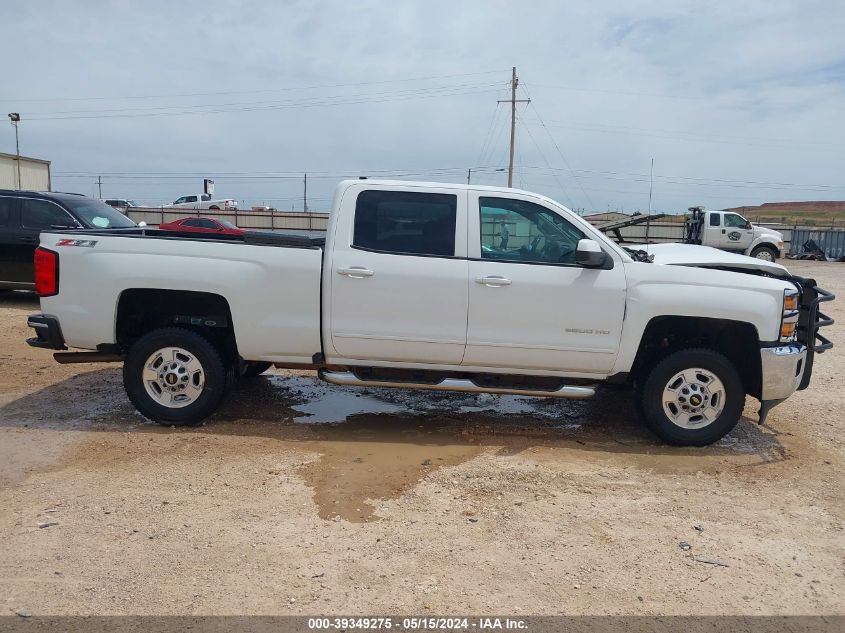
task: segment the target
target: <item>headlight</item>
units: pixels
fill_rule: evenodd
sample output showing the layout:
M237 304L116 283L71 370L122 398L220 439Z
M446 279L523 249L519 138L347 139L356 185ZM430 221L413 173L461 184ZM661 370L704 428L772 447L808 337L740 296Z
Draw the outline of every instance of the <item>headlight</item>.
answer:
M799 314L799 294L797 290L793 289L786 289L784 292L782 318L780 332L780 342L793 342L796 338L796 333Z

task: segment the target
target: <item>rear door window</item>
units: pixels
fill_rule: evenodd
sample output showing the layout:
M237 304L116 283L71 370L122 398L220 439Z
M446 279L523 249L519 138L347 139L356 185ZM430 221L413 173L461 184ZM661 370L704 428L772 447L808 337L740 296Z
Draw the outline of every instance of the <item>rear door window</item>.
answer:
M357 198L354 223L353 247L387 253L450 257L455 255L455 244L457 205L457 196L450 194L371 190L361 192Z
M719 227L720 225L720 220L721 216L717 213L714 213L709 216L709 225L713 227Z
M21 227L40 230L47 230L53 228L75 228L80 225L63 209L54 203L46 200L30 199L23 199L21 207Z

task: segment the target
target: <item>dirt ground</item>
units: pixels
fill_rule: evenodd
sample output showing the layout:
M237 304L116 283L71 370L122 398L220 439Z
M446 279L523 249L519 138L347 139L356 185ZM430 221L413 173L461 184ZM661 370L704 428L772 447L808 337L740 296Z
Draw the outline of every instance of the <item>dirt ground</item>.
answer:
M125 399L117 365L56 365L48 351L26 347L25 315L37 311L37 300L21 292L0 297L0 614L27 608L34 614L478 614L845 614L844 374L845 264L800 262L788 265L843 297L828 310L840 322L828 330L838 347L818 358L812 386L773 410L765 427L756 423L757 403L749 397L743 419L730 437L706 449L664 447L639 425L627 392L604 389L595 400L581 402L375 390L358 391L321 384L313 374L278 371L235 388L222 411L200 428L161 428L142 419Z

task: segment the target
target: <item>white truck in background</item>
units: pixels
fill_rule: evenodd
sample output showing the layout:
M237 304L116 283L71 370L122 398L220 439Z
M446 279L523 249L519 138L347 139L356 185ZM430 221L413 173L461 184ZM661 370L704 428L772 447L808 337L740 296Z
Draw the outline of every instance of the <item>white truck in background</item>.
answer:
M684 243L703 245L741 254L771 262L783 256L784 241L783 234L775 230L755 225L739 214L732 211L709 211L701 207L689 207L689 216L684 228Z
M229 210L238 208L237 201L233 199L217 199L213 200L211 194L202 193L198 194L188 195L180 197L170 204L163 205L163 208L172 208L196 210Z
M272 365L315 370L324 381L340 385L512 394L550 398L590 398L602 382L631 386L646 425L667 443L702 446L719 440L739 421L747 394L761 400L761 422L772 407L809 384L815 355L832 346L818 331L832 321L819 312L819 303L834 298L812 280L794 276L778 264L700 246L673 244L649 246L650 254L620 247L587 222L547 197L515 189L453 184L358 180L338 184L325 239L264 233L186 237L154 229L44 231L36 255L36 284L42 312L28 318L36 333L29 345L58 350L57 362L123 362L124 387L132 403L146 417L166 425L200 423L220 406L232 377L258 375ZM64 352L68 347L96 351Z

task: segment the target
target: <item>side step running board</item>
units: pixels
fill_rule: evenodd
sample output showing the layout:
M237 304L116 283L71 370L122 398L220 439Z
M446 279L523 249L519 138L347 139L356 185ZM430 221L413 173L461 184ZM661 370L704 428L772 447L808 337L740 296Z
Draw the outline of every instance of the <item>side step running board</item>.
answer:
M583 399L592 397L595 393L595 389L590 386L564 386L554 390L505 388L493 387L481 387L467 379L445 378L437 383L420 383L396 381L374 380L362 380L350 372L340 372L321 370L317 373L321 379L332 384L346 386L399 388L444 391L450 391L476 393L488 393L544 397Z

